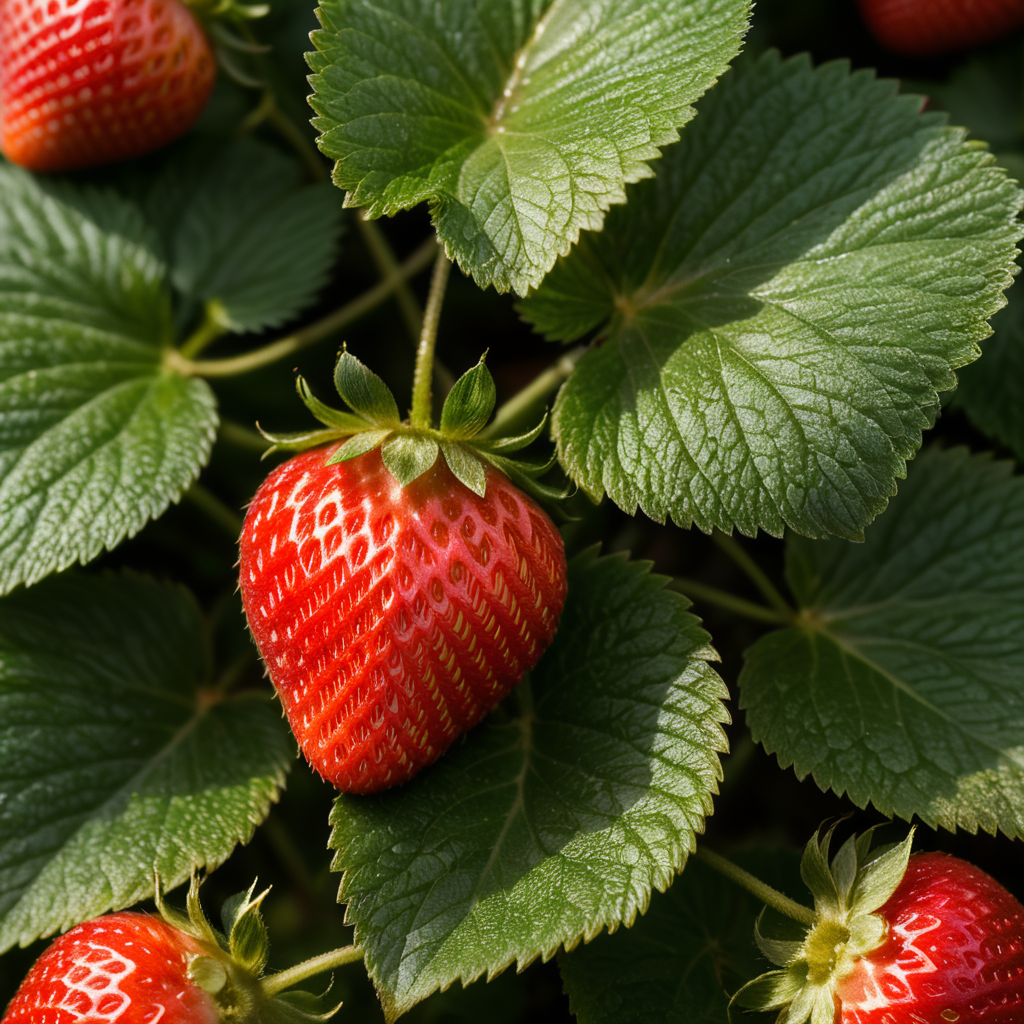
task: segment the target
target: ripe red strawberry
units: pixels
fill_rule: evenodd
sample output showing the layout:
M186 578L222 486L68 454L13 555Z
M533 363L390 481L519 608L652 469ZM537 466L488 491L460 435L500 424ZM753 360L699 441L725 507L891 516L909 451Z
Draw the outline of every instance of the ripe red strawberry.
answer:
M34 171L75 170L142 155L163 146L185 132L201 114L213 87L217 67L211 48L196 19L181 0L1 0L0 5L0 147L9 159Z
M139 913L123 912L104 916L77 926L57 939L36 962L16 994L0 1024L157 1024L218 1024L221 1015L212 996L195 985L188 976L189 961L205 952L198 941L162 920Z
M987 874L963 860L937 852L911 856L904 879L879 912L889 927L885 944L859 959L853 973L835 989L842 1006L841 1024L899 1024L916 1020L948 1024L1019 1024L1024 1020L1024 908L1007 890Z
M814 897L815 913L802 941L764 937L759 925L755 935L764 954L782 967L748 983L735 997L740 1004L757 1010L781 1010L778 1024L1020 1024L1024 1019L1024 907L995 880L964 860L936 852L910 856L912 834L900 845L872 852L870 834L850 839L829 863L830 832L806 846L800 871Z
M240 582L249 624L305 756L321 775L346 792L373 793L406 780L439 757L459 734L480 721L533 667L554 636L566 593L566 566L562 540L547 514L488 462L484 498L456 479L442 457L403 489L386 467L379 449L333 465L324 465L330 450L320 448L296 456L271 473L250 504L241 539Z
M885 47L895 52L912 56L928 56L981 46L1007 35L1024 25L1024 0L859 0L861 13L870 30Z

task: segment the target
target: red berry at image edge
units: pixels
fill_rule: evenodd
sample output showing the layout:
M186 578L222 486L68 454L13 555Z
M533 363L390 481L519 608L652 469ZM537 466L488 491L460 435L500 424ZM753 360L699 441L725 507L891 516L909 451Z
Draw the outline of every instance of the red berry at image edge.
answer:
M837 985L836 994L841 1004L841 1024L1018 1024L1024 1023L1024 907L1002 886L979 868L941 852L912 855L901 883L879 912L888 925L885 944L858 959L854 972Z
M402 783L436 760L457 736L477 723L512 690L552 641L566 596L566 564L562 539L546 513L493 466L486 466L486 497L480 497L456 479L442 459L403 489L385 467L379 450L329 467L324 464L332 449L319 448L300 454L278 467L261 486L248 509L241 540L240 584L248 622L305 757L323 777L345 792L372 793Z
M188 977L189 960L204 953L199 942L160 919L131 911L107 915L81 924L55 940L36 962L11 1002L0 1024L217 1024L221 1017L213 997L195 985Z
M206 36L191 12L180 0L0 0L0 148L9 160L37 172L70 171L140 156L164 146L190 128L205 107L216 77L216 62Z
M1024 0L859 0L861 14L871 32L881 44L891 51L908 56L930 56L982 46L1008 35L1024 25Z

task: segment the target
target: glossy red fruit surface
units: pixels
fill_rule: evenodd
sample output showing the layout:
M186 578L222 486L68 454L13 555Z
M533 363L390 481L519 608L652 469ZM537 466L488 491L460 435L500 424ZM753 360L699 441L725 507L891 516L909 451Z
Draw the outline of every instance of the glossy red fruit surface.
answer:
M861 13L870 30L883 46L895 52L911 56L929 56L981 46L1004 37L1024 25L1024 0L859 0Z
M0 0L0 146L7 158L34 171L75 170L142 155L171 142L189 128L203 110L214 84L216 65L212 50L196 19L181 0Z
M0 1024L217 1024L220 1018L212 997L192 983L187 974L190 957L203 953L196 941L161 920L143 914L126 912L110 914L82 924L58 938L39 958L17 992Z
M941 852L912 855L903 881L879 912L889 925L889 934L884 946L859 960L855 971L836 990L842 1005L841 1024L1021 1024L1024 1020L1024 907L1001 885L977 867Z
M479 722L533 667L553 638L566 596L566 565L562 539L546 514L493 467L486 468L486 497L480 498L457 480L442 460L403 490L383 465L379 450L334 466L323 465L330 449L315 449L288 460L265 481L250 504L241 539L240 582L249 624L304 754L320 774L345 792L372 793L403 782L436 759L460 733Z

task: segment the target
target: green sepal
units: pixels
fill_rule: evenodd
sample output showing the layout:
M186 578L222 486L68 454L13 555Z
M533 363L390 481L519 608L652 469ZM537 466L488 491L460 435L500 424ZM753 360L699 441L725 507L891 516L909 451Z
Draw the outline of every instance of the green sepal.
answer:
M747 1009L768 1011L780 1009L788 1005L798 995L803 982L787 970L778 970L765 973L745 985L734 994L730 1002L730 1007L734 1004Z
M397 427L400 422L399 410L393 395L383 380L344 348L335 366L335 385L340 396L355 413L374 425L382 427Z
M318 1024L329 1020L341 1009L342 1001L333 1004L326 998L326 994L319 996L300 990L285 991L276 996L272 1002L261 1008L258 1024Z
M187 974L191 982L204 991L211 995L215 995L223 990L228 981L228 970L222 962L210 956L196 956L188 963Z
M325 465L335 465L358 457L377 448L382 442L392 434L392 430L384 429L367 430L352 436L343 444L326 460Z
M773 963L780 967L785 966L791 962L799 952L802 943L797 940L776 938L765 935L762 929L765 911L761 912L755 923L755 941L762 954Z
M440 431L448 439L455 441L471 438L484 428L493 411L496 401L496 391L493 379L485 364L486 352L477 364L458 379L445 399L441 414Z
M830 869L829 860L829 850L831 839L835 826L832 826L820 840L815 836L805 847L801 862L801 877L814 897L816 911L821 915L836 916L841 912L841 906L837 882Z
M474 446L480 449L497 454L502 454L520 450L531 444L540 437L548 421L548 414L546 411L543 417L536 426L526 433L511 437L505 437L493 439L487 438L479 438L474 441Z
M305 379L300 374L296 380L296 387L300 397L308 410L322 423L326 426L350 433L361 431L372 425L370 421L362 416L353 413L336 410L319 401L312 393Z
M484 467L479 458L469 449L457 442L441 441L440 446L445 459L455 477L478 496L483 497L486 491L486 475Z
M222 909L222 919L228 938L228 949L234 961L257 977L261 976L266 967L269 954L269 939L260 911L260 905L269 892L269 888L254 897L255 881L246 894L239 894L227 901Z
M273 434L264 430L257 424L260 434L272 444L263 454L263 459L277 451L303 451L339 440L349 435L339 430L317 430L280 434Z
M382 449L382 457L385 466L402 487L407 486L433 466L440 451L439 443L435 439L421 435L407 434L398 434L385 442Z
M910 855L914 832L913 827L903 842L876 852L872 860L863 864L851 892L850 903L851 910L864 914L873 914L885 904L898 886L905 875ZM861 859L866 860L866 850Z

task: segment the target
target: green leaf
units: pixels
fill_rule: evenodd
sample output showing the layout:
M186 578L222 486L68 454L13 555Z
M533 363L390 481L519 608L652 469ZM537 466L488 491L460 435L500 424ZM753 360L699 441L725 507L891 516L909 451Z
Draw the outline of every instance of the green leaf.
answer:
M812 774L820 786L848 794L859 807L871 803L884 814L919 818L929 825L1024 836L1024 579L1020 554L1024 547L1024 479L1011 476L1012 465L957 450L927 450L914 463L889 512L868 531L863 545L790 539L787 550L787 575L802 610L796 626L766 635L748 651L740 680L741 702L754 737L801 777Z
M516 960L521 966L633 918L647 906L652 888L665 889L685 863L717 789L726 690L706 660L716 656L682 596L663 589L666 578L648 575L648 565L617 557L598 559L593 551L571 562L568 600L555 641L513 699L521 710L515 718L498 711L410 785L376 798L339 797L332 815L335 870L343 871L340 895L390 1019L439 988L499 972Z
M209 143L198 144L170 160L151 188L146 210L165 238L174 287L187 299L182 309L185 316L212 299L221 304L227 326L235 332L258 331L283 324L307 307L327 282L336 256L341 231L342 205L335 190L326 184L307 185L301 165L276 149L251 139L242 139L211 153Z
M432 438L405 434L399 434L384 442L381 454L385 466L403 488L431 469L438 457L440 451L438 442Z
M162 368L163 349L174 336L169 301L163 281L166 269L153 253L154 242L135 206L111 194L43 184L11 166L0 166L0 593L77 562L85 562L137 532L187 489L209 457L217 421L214 394L203 380L183 378Z
M450 0L440 5L405 0L324 0L318 12L324 29L312 35L317 52L309 56L321 150L336 161L334 181L349 191L345 205L365 207L371 216L389 215L429 200L436 229L449 255L481 285L524 293L539 283L558 255L566 253L583 228L599 229L610 205L625 202L624 185L650 175L649 163L694 115L692 103L715 82L738 51L749 13L747 0L481 0Z
M75 574L55 578L0 601L0 951L153 895L155 869L165 890L185 881L194 867L216 866L249 837L276 798L295 749L276 704L261 690L225 697L212 688L204 627L195 603L186 592L131 575L93 577Z
M611 214L603 234L588 237L521 309L541 330L568 339L603 323L602 339L583 356L555 403L552 427L564 469L595 499L606 493L624 510L703 529L781 534L786 525L807 536L860 538L863 529L885 506L938 410L938 392L955 386L954 369L973 360L1011 278L1022 194L986 152L936 115L919 113L919 98L894 96L894 86L835 62L814 70L805 57L783 62L772 53L740 65L701 102L701 115L662 162L656 180L636 187L628 206Z
M596 940L569 953L559 953L558 962L570 1007L580 1024L621 1024L627 1020L647 1024L727 1024L729 994L766 967L753 942L756 917L763 905L743 890L698 861L691 861L666 894L654 896L647 912L628 929ZM749 851L737 860L761 879L779 889L801 895L795 856L790 852ZM745 1017L734 1013L736 1024Z
M984 344L982 358L962 371L955 397L956 406L963 409L977 428L1010 447L1019 461L1024 462L1024 290L1019 283L1008 293L1009 305L993 318L994 336Z
M390 390L381 378L348 351L344 349L338 359L335 369L335 385L340 396L356 414L375 425L383 427L397 426L400 420L397 404Z
M445 399L441 414L440 431L450 440L461 440L473 437L485 426L495 406L496 394L494 381L482 358L479 363L458 379Z

